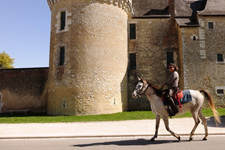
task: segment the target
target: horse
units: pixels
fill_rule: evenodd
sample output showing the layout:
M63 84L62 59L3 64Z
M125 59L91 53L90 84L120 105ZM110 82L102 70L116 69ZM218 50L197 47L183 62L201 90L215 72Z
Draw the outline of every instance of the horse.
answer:
M168 119L169 115L163 102L162 97L162 89L160 89L149 81L146 80L142 78L138 78L138 82L132 94L132 97L136 99L137 97L141 97L144 93L145 94L150 102L151 108L153 113L155 114L156 118L155 134L154 135L151 139L151 141L153 141L157 138L158 134L158 130L161 116L164 122L166 130L169 132L176 138L180 141L180 136L172 131L169 127L169 121ZM201 120L204 126L205 133L205 137L201 140L207 140L208 134L207 121L203 114L202 113L202 108L204 100L204 98L203 93L208 100L208 101L213 113L216 125L218 125L218 123L221 123L217 110L215 108L214 101L212 97L207 90L201 89L203 90L196 91L198 90L189 90L192 97L192 100L182 105L182 110L178 108L179 112L175 115L181 115L185 113L186 113L189 109L192 114L195 124L190 134L189 141L193 140L193 136L195 131Z

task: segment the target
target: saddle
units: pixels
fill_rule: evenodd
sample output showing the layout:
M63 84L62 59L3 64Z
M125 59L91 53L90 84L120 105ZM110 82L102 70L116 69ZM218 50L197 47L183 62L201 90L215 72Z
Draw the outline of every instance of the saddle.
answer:
M182 109L182 105L181 100L184 96L184 94L182 90L178 89L177 90L174 94L173 93L172 99L168 99L168 90L164 90L163 92L162 99L165 106L167 106L167 111L170 112L168 113L173 115L169 115L171 116L175 115L178 111L176 107L173 106L178 105L179 105L180 109ZM171 113L169 109L172 109L172 112L175 112L175 114ZM173 105L170 104L173 103Z
M184 96L184 94L182 90L178 89L177 90L173 95L172 97L175 105L179 105L179 106L181 110L182 106L181 100ZM164 92L163 90L162 98L164 105L167 105L168 107L168 100L167 102L166 97L168 93L169 92L165 90Z
M184 96L183 91L179 89L178 88L177 92L174 93L173 98L176 104L176 102L177 102L181 110L182 106L180 99L181 100Z

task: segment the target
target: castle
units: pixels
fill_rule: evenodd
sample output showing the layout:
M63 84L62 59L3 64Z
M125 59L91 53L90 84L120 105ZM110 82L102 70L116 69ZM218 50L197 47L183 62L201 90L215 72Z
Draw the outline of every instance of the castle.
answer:
M138 100L134 100L131 95L137 80L137 76L141 76L146 79L159 86L167 80L169 74L167 67L170 62L176 63L179 67L181 89L208 89L216 100L216 105L220 107L224 107L225 98L224 94L225 86L225 63L224 59L225 51L225 0L132 0L47 0L52 13L51 26L50 57L49 68L12 69L0 71L0 91L1 95L0 104L0 112L4 112L17 111L46 112L50 115L74 115L103 114L120 112L128 110L150 110L150 105L146 98L142 98Z

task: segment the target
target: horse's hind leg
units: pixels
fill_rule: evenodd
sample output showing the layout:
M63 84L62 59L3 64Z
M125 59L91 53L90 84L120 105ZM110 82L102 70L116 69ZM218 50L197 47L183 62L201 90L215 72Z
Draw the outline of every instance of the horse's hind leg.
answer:
M171 130L170 131L169 124L168 117L164 116L163 119L165 126L168 132L169 132L180 141L180 136L179 136Z
M200 122L199 118L198 117L198 112L196 111L192 111L192 115L195 122L195 124L191 132L189 140L191 140L189 141L193 140L193 136L196 129Z
M207 121L203 114L202 115L201 108L198 113L199 116L204 126L205 132L205 138L204 136L203 140L207 140L208 134Z

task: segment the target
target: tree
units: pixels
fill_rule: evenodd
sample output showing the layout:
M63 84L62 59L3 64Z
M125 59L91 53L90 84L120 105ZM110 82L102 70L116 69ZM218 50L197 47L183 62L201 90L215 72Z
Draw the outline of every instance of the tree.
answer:
M7 53L3 51L2 54L0 51L0 69L6 69L15 68L13 67L14 61L14 59L10 58L10 57Z

